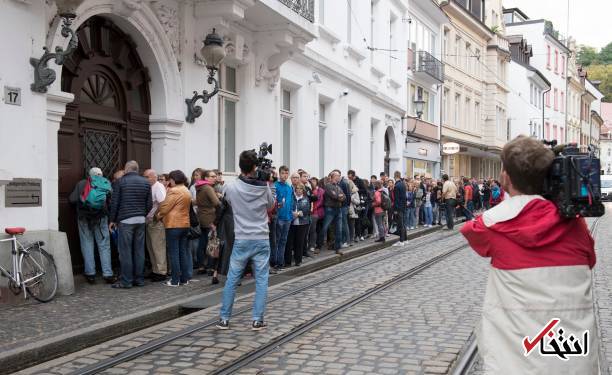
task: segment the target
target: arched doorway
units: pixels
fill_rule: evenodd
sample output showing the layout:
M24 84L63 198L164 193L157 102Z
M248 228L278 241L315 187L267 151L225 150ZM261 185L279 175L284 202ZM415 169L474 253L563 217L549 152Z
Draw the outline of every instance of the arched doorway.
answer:
M148 74L137 53L135 43L110 20L96 15L84 22L78 29L79 47L64 64L62 71L62 91L74 93L75 100L66 106L66 114L62 120L58 134L59 202L59 230L67 233L74 269L79 270L82 265L75 211L67 200L77 182L85 176L89 168L96 166L101 168L107 179L128 160L137 160L142 169L150 167L151 151L151 138L149 129L150 99Z

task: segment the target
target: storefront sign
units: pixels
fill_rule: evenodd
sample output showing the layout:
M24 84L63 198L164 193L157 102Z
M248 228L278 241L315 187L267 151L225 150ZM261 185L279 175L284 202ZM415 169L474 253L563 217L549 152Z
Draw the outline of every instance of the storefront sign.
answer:
M15 178L5 186L5 207L38 207L42 206L42 180L33 178Z
M418 155L425 156L427 156L428 152L428 150L423 148L419 148L418 151L417 149Z
M442 145L442 150L444 154L454 154L460 152L460 145L456 143L452 142L449 142Z
M12 87L5 86L4 89L4 100L6 104L13 105L21 106L21 89Z

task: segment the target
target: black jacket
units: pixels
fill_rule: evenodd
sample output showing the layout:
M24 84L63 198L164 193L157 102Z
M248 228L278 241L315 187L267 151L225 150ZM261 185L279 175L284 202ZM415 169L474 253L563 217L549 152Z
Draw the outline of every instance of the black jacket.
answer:
M407 206L406 191L406 187L404 181L400 179L395 183L394 188L394 208L396 211L403 212Z
M140 216L146 216L152 208L152 198L151 187L147 179L139 175L135 172L130 172L125 175L112 186L114 190L112 195L111 208L109 219L112 222L117 223L128 218Z

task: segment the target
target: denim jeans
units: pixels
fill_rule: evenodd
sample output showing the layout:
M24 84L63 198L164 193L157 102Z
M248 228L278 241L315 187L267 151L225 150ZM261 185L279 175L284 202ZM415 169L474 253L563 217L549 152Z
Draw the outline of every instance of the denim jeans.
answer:
M378 229L378 238L384 240L385 238L385 231L383 223L383 217L385 214L384 212L379 214L374 214L376 225Z
M336 250L340 249L342 242L342 213L341 208L329 207L325 207L325 216L319 237L322 240L319 242L323 243L323 239L326 234L328 229L333 221L335 225L335 236L334 234L335 248Z
M264 316L268 285L270 248L268 240L246 240L236 239L233 248L230 260L229 270L223 293L220 315L221 319L228 320L231 318L237 284L239 283L245 268L251 259L256 286L252 317L254 321L263 321Z
M431 206L423 206L425 219L425 224L427 225L431 225L433 220L433 210Z
M210 231L210 227L201 227L201 235L199 239L198 246L196 254L196 261L195 266L198 268L204 268L205 266L206 250L208 242L208 238Z
M189 228L168 228L166 231L166 238L167 252L170 258L171 267L172 271L171 276L171 280L172 284L176 285L180 283L185 283L190 279L191 275L192 262L190 262L191 256L188 245L188 240L187 236L189 232Z
M407 215L406 225L409 229L410 228L416 227L416 208L414 207L408 207L406 210L406 217Z
M342 220L342 243L348 243L349 239L349 235L348 216L348 206L344 206L341 208Z
M118 230L119 235L118 246L121 273L120 278L120 282L123 286L144 285L144 270L145 254L144 250L145 244L145 224L130 224L118 223Z
M446 203L446 220L447 228L449 229L453 229L454 225L454 213L456 205L457 204L455 199L447 199L445 203Z
M471 200L467 202L466 208L471 212L475 211L474 210L474 202Z
M291 225L291 221L288 221L277 219L276 224L276 247L272 254L272 265L278 267L284 267L284 258L286 243L287 243L288 233Z
M113 276L111 261L110 238L110 234L108 230L108 218L105 216L99 219L93 219L89 220L82 218L78 218L78 226L81 251L84 261L84 271L85 275L90 276L96 275L94 248L94 240L97 245L103 277L108 277Z

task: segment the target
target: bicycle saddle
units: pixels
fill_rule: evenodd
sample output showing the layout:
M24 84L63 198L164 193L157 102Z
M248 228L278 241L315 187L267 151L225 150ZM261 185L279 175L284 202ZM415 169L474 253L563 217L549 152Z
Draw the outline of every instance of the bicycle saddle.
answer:
M20 227L8 227L10 228L5 228L5 232L10 235L20 235L26 232L26 228Z

